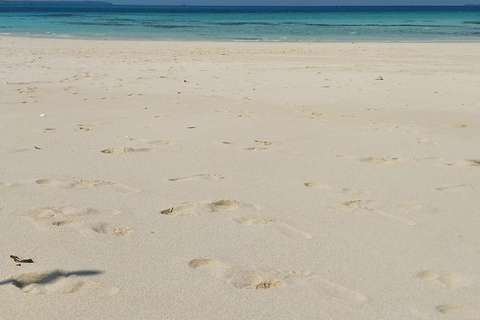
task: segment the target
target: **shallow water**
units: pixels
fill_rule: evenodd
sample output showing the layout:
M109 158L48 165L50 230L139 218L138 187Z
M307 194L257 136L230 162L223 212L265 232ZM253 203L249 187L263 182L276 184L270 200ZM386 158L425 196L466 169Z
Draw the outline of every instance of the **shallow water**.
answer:
M382 42L475 41L480 40L480 6L444 7L217 7L159 6L83 6L0 5L0 34L47 37L114 39L186 40L209 41L248 41L325 42L378 41Z

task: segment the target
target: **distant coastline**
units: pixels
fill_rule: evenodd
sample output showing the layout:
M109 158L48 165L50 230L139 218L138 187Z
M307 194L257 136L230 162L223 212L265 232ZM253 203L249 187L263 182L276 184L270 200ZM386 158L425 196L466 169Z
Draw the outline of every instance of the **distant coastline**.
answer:
M50 5L73 6L86 6L84 5L93 6L113 6L113 4L108 2L98 1L16 1L0 0L0 5Z
M72 6L115 6L115 4L109 2L103 1L66 1L62 0L56 1L38 1L16 0L0 0L0 5L49 5ZM371 8L378 7L480 7L480 4L459 4L457 5L440 5L442 6L434 5L411 5L407 6L399 5L382 5L366 6ZM286 6L289 7L333 7L337 8L342 7L362 7L364 6L349 5L345 6L345 5L324 5L308 6L302 5L300 6ZM188 5L190 7L229 7L229 5L222 6L210 5ZM187 5L160 5L155 5L153 6L168 7L183 7ZM260 7L286 7L284 6L274 6L269 5L265 6L257 6ZM256 6L241 6L236 5L231 7L258 7ZM137 5L140 6L145 6L143 5Z
M56 1L38 1L16 0L0 0L0 5L26 5L30 6L35 5L44 5L51 6L55 5L64 6L115 6L115 4L109 2L103 1L66 1L62 0ZM476 7L480 7L480 4L458 4L460 5L445 6L441 6L431 5L427 6L421 5L406 6L398 5L384 5L366 6L371 8L378 7ZM348 6L328 5L318 5L316 6L286 6L289 7L333 7L337 8L346 7L362 7L364 6L346 5ZM224 6L196 5L189 5L189 7L229 7L229 5ZM184 7L187 5L155 5L153 6L168 7ZM284 6L257 6L260 7L286 7ZM256 6L239 6L242 7L258 7ZM240 7L238 6L231 6L234 7ZM144 6L143 4L138 6Z

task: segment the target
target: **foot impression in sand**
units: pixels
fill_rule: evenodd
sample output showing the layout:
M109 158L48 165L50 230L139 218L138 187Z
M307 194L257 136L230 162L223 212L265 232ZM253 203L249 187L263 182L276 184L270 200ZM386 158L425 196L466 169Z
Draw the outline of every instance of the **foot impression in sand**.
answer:
M208 272L211 275L239 289L269 289L283 286L287 283L299 279L306 278L311 276L310 272L300 271L290 271L266 270L237 266L232 266L215 259L207 258L198 258L191 261L189 264L191 268Z
M189 266L196 270L204 272L222 281L239 289L248 289L252 290L277 288L295 284L299 284L304 281L310 283L312 282L321 287L326 294L333 296L345 301L349 301L357 303L362 302L368 299L365 295L355 290L345 287L307 271L293 270L264 269L230 265L216 259L208 258L198 258L190 261Z
M186 203L180 204L163 210L159 213L166 215L181 216L195 216L207 213L211 213L221 211L229 211L234 210L242 206L246 206L241 204L235 200L227 199L212 202L190 203Z

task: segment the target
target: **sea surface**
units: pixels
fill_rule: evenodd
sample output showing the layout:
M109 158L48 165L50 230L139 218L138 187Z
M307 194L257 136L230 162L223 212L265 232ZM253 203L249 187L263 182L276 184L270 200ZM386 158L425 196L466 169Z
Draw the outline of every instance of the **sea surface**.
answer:
M437 7L234 7L170 6L130 6L116 5L112 6L58 5L0 5L0 35L46 37L104 39L171 40L292 42L447 42L480 41L480 6Z

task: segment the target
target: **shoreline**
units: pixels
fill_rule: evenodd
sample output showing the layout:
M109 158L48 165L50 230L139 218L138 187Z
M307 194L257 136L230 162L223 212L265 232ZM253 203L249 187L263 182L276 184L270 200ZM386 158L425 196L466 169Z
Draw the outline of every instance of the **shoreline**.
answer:
M144 38L146 39L126 38L106 38L70 37L47 36L41 35L37 36L31 35L5 34L0 33L0 38L22 38L41 39L64 40L98 41L125 42L129 41L134 42L162 42L197 43L257 43L274 44L278 43L293 44L349 44L347 43L356 44L478 44L477 40L443 40L444 41L436 40L429 40L431 41L421 40L415 41L407 40L403 41L399 40L384 41L374 40L347 41L332 41L328 40L322 41L279 41L245 40L193 40L171 39L152 39Z
M446 40L383 40L385 41L377 40L361 40L353 41L349 40L341 41L333 41L329 40L321 41L317 40L313 41L306 41L302 40L296 41L291 41L271 40L273 41L256 40L230 39L216 40L200 39L202 40L184 39L159 39L145 38L141 39L135 38L110 38L88 37L65 36L65 37L58 36L34 35L26 35L14 34L0 33L0 37L10 38L21 38L44 39L75 40L107 41L123 41L142 42L146 41L157 42L183 42L216 43L214 42L223 43L235 43L239 42L254 43L291 43L304 44L309 43L313 44L318 43L318 44L327 43L374 43L383 44L394 43L405 44L412 43L410 44L423 43L427 44L430 43L444 43L448 44L463 43L478 43L478 39Z

